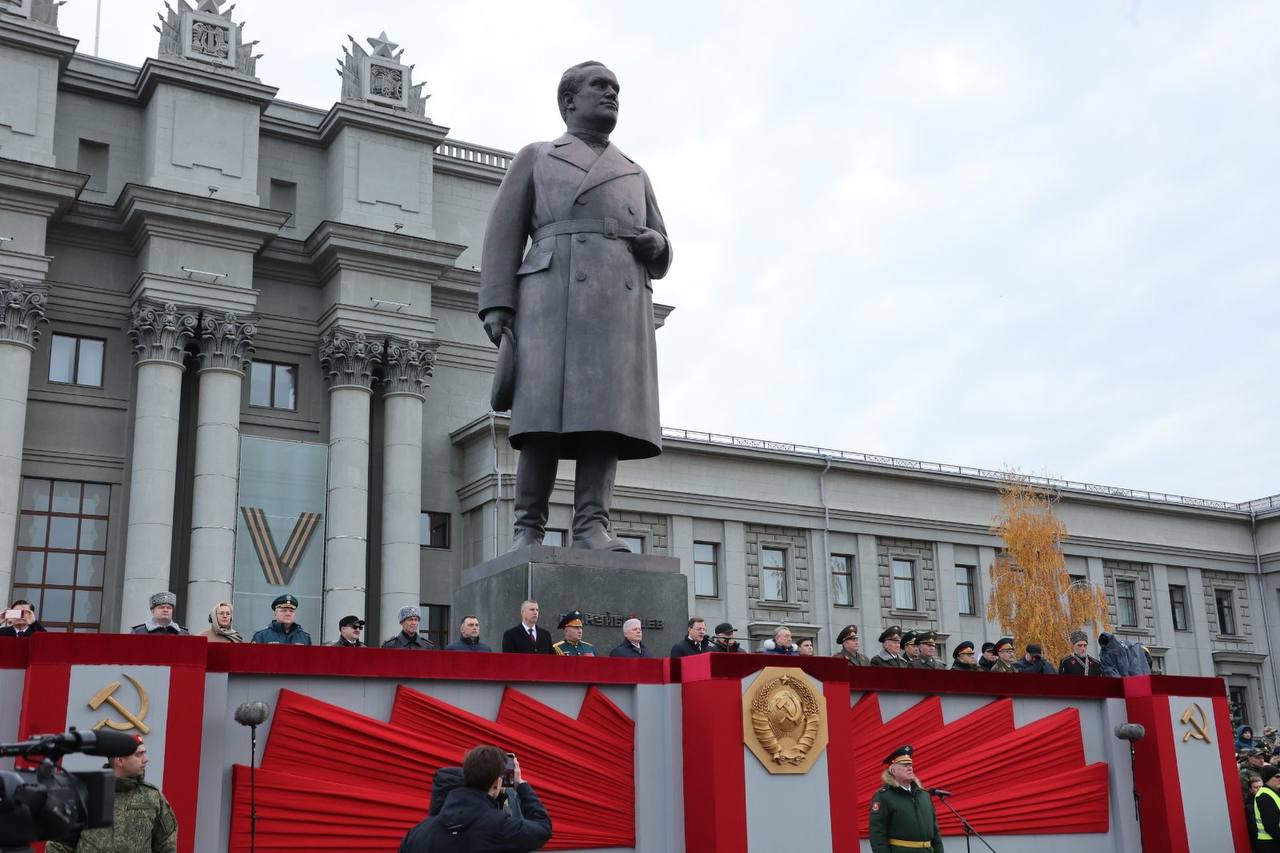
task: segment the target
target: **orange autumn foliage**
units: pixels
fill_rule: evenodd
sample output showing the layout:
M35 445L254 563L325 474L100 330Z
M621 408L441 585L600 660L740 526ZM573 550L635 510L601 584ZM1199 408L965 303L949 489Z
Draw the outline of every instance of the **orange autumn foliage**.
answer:
M1097 630L1109 630L1107 598L1103 589L1087 582L1072 583L1061 546L1068 536L1066 527L1054 512L1055 496L1031 485L1023 476L1011 475L1001 488L1001 510L991 531L1003 537L1003 551L989 568L991 590L987 603L986 619L995 621L1014 639L1020 654L1028 643L1041 643L1044 659L1055 664L1071 652L1069 633L1090 624Z

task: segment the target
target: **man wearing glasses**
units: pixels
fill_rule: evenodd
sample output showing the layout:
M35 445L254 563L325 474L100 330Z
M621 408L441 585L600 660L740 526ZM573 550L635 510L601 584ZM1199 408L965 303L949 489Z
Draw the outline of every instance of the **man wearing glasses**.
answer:
M340 635L339 639L329 644L330 646L343 647L366 647L361 638L366 623L354 615L343 616L339 623L339 629Z
M971 671L976 672L981 671L981 667L976 663L975 646L972 641L963 641L952 651L953 663L951 669L955 671Z
M882 645L882 649L870 659L870 666L883 666L899 668L909 668L909 663L900 655L902 635L900 626L889 626L879 636L878 640Z

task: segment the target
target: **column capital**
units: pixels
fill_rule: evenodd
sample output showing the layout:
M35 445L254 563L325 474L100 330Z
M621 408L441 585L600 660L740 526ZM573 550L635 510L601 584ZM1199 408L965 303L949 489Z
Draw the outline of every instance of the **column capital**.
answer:
M168 362L181 367L185 357L185 346L194 336L197 325L197 314L172 303L157 303L140 299L131 306L129 336L133 344L133 350L138 363L154 361Z
M47 301L47 288L43 285L16 279L0 280L0 343L12 343L33 350L39 338L38 324L45 321L45 309Z
M200 370L226 370L242 373L252 357L254 350L253 340L256 335L256 320L242 317L232 312L212 312L201 315L199 328L200 344Z
M319 345L319 358L331 390L341 387L358 387L371 390L373 371L376 365L382 363L384 351L383 341L376 338L369 338L365 333L338 328L323 337Z
M387 338L385 345L385 377L383 381L383 396L410 395L424 399L429 380L433 373L438 342L410 339Z

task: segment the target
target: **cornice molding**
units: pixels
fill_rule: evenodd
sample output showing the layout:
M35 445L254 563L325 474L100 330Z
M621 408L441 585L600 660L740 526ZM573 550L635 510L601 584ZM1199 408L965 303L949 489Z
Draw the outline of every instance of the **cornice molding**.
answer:
M398 278L420 283L432 284L453 267L454 261L466 250L466 246L326 220L319 223L304 243L305 251L320 281L325 281L338 272L347 269Z
M67 211L76 200L89 180L89 175L14 159L0 158L0 208L52 217L56 217Z
M213 94L251 103L257 106L261 114L274 100L278 89L229 69L218 69L212 66L206 67L192 63L173 61L149 57L144 63L135 82L135 92L138 102L145 105L149 101L160 84L167 84L208 94Z
M41 54L55 58L59 61L60 70L66 68L78 45L78 40L61 34L55 29L38 25L14 16L0 14L0 45Z
M205 243L213 242L228 248L257 252L267 243L274 239L291 214L285 212L143 185L131 183L125 185L112 209L114 218L133 239L135 246L150 236L165 236Z
M357 128L399 137L427 144L434 157L434 149L448 136L449 128L434 124L430 120L398 110L368 104L339 101L331 107L317 129L320 144L328 146L337 134L347 128Z

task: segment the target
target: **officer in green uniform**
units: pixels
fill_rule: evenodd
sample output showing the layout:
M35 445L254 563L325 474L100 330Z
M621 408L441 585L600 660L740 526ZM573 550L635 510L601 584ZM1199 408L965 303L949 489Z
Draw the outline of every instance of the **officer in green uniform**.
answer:
M946 664L937 658L937 633L931 630L919 634L919 646L920 654L917 665L922 668L938 670L947 670Z
M898 668L908 668L908 664L900 655L902 635L901 630L898 626L890 626L880 634L878 640L882 645L882 649L869 659L870 666L884 666Z
M137 737L138 747L133 755L109 759L108 768L115 772L115 785L113 822L111 826L83 830L76 843L50 842L46 848L47 853L177 853L177 823L172 808L158 788L143 779L144 770L148 760L142 737Z
M903 633L901 643L902 656L909 668L922 668L922 665L919 653L919 633L913 629Z
M997 655L997 659L990 669L989 672L1013 673L1018 672L1014 666L1016 655L1016 648L1012 637L1003 637L995 643L995 651Z
M565 656L595 656L594 647L590 644L582 641L583 631L582 613L575 609L564 615L557 626L563 631L564 639L553 644L553 650L555 654Z
M848 625L839 632L837 639L840 649L835 653L835 657L842 658L851 666L865 666L869 664L866 657L860 653L859 647L858 629L856 625Z
M975 644L971 641L963 641L954 648L952 653L953 663L951 669L957 671L982 671L975 659Z
M869 839L872 853L922 853L942 853L943 846L935 811L929 795L921 786L914 773L911 745L904 745L889 755L884 761L887 767L882 776L882 787L873 795L870 806Z

